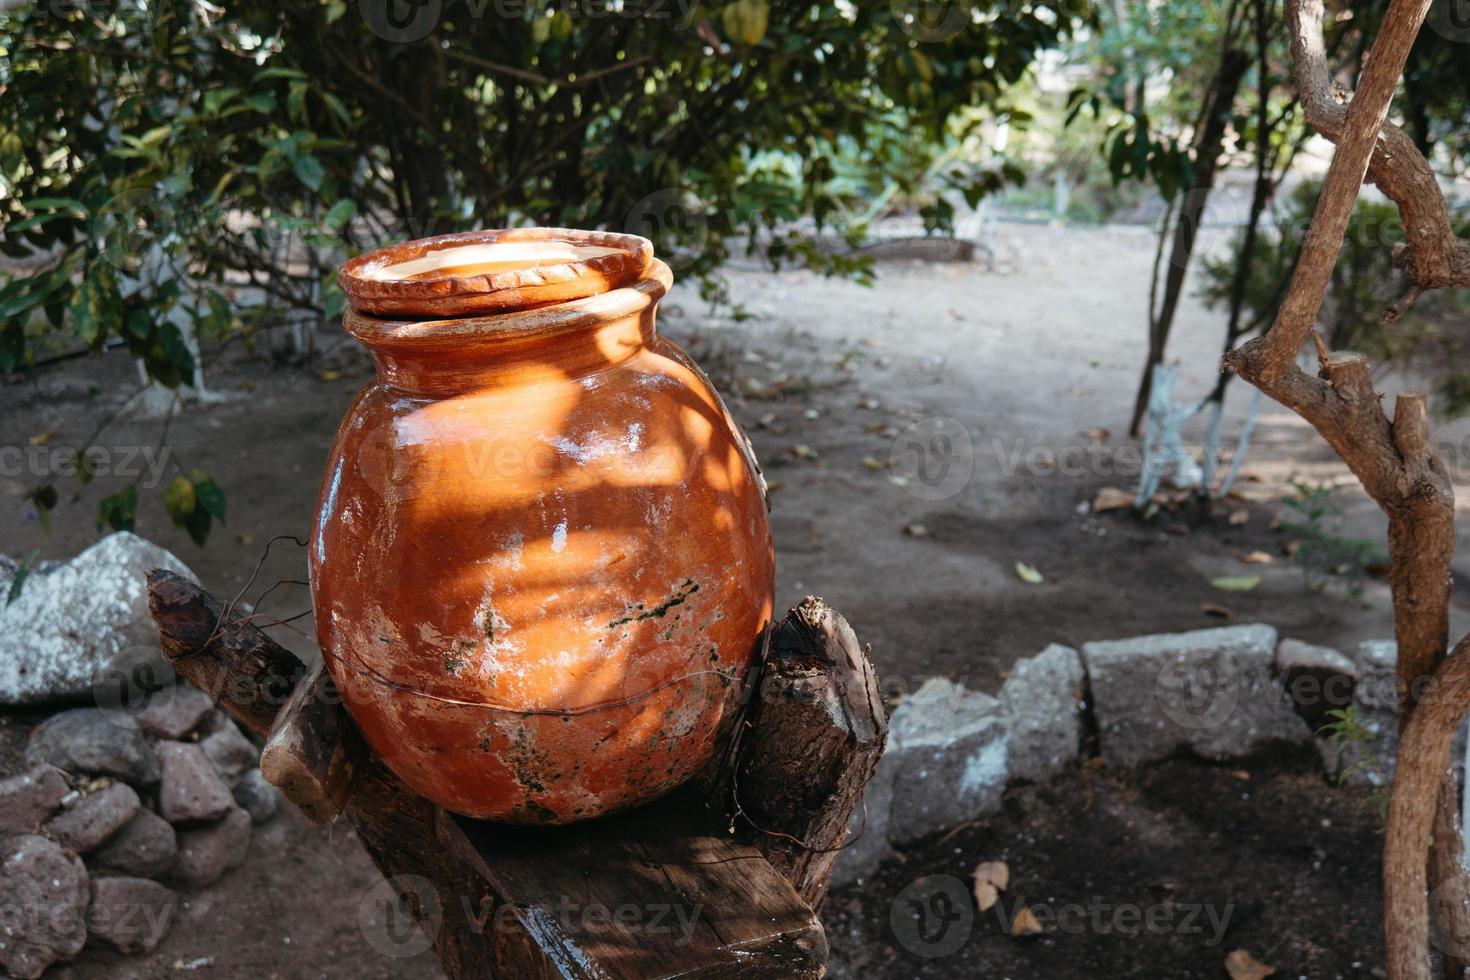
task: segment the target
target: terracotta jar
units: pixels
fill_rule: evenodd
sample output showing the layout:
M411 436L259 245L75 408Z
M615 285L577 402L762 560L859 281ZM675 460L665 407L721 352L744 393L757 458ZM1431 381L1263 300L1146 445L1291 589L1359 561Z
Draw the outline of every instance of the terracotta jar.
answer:
M673 278L645 239L552 228L446 235L371 252L347 263L339 278L350 304L344 326L374 356L378 377L361 392L342 423L326 467L310 548L311 586L320 647L354 717L374 750L415 791L459 814L521 823L565 823L646 801L687 780L710 759L735 706L773 610L773 555L762 482L750 449L707 379L685 353L655 332L655 311Z

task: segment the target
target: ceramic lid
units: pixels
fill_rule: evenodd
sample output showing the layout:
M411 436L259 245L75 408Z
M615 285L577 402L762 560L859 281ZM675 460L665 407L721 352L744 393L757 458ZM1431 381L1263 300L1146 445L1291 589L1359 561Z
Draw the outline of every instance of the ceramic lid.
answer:
M478 231L440 236L390 246L360 255L343 265L338 281L354 311L381 317L446 318L525 309L592 296L632 284L643 278L653 261L653 246L647 239L627 234L552 228L529 228Z

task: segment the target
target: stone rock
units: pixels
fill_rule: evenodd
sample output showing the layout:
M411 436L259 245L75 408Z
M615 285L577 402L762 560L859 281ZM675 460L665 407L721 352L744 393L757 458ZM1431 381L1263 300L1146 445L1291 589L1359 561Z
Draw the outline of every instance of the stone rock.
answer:
M891 717L886 757L894 770L893 796L887 836L895 843L904 844L998 810L1008 775L1008 731L999 699L968 690L943 678L932 678L899 705Z
M174 891L156 882L143 878L118 876L93 878L90 884L91 903L87 913L88 937L126 954L150 953L161 941L171 927L178 905L178 897Z
M1076 649L1053 643L1036 656L1017 661L1003 685L1000 696L1009 720L1008 770L1012 778L1040 780L1067 767L1078 754L1083 730L1085 679L1080 656Z
M1084 644L1082 654L1089 681L1103 758L1114 764L1132 766L1163 759L1184 748L1205 758L1219 760L1249 755L1274 742L1295 742L1310 745L1310 731L1272 677L1277 635L1272 626L1245 625L1172 634L1163 634Z
M0 704L15 705L87 697L91 692L94 678L118 653L131 646L157 647L157 634L147 610L145 574L152 568L163 567L192 578L190 570L169 552L126 531L107 536L66 563L29 575L17 600L0 610L0 635L5 635L9 654L0 660Z
M49 821L45 828L48 834L59 843L81 854L89 853L128 824L140 808L140 800L135 791L127 784L115 782L81 799L70 809Z
M178 846L174 829L166 820L144 807L138 811L129 822L94 853L92 859L98 867L134 876L158 877L173 867L178 853Z
M201 748L196 743L158 742L157 750L162 769L158 806L160 814L171 823L216 820L235 808L235 803L229 788L219 777Z
M889 834L896 767L886 751L864 791L863 800L851 816L844 845L834 862L830 882L832 888L860 882L884 861L895 853L889 841Z
M252 827L251 817L243 809L233 808L225 817L208 826L178 831L179 850L175 873L182 882L192 887L201 887L215 881L227 871L243 862L248 852Z
M258 765L260 751L240 730L233 720L227 720L223 725L199 741L199 745L221 778L229 785L234 785L244 773Z
M34 832L41 822L54 811L70 790L63 772L50 764L41 764L21 774L0 781L0 835Z
M154 694L145 708L136 715L141 728L147 733L164 739L179 740L193 732L213 709L213 700L197 688L187 684L180 684L165 689Z
M266 780L259 769L255 768L247 772L234 787L233 792L236 803L249 813L254 824L266 823L277 814L282 797L279 790Z
M1356 652L1355 661L1359 676L1354 698L1355 702L1364 708L1384 708L1396 712L1401 698L1396 676L1397 646L1394 640L1370 640L1361 642Z
M158 760L136 721L125 715L94 708L78 708L62 712L46 720L33 733L25 751L24 760L27 765L49 763L69 772L108 775L136 786L150 785L159 779Z
M0 862L0 965L10 976L27 980L38 979L50 964L76 956L86 941L85 908L89 897L88 876L80 858L44 837L27 834L6 839Z
M1315 733L1333 720L1332 711L1343 709L1352 704L1359 671L1354 661L1333 648L1309 644L1299 640L1288 638L1280 640L1273 665L1280 683L1292 702L1295 710L1307 723L1310 730Z

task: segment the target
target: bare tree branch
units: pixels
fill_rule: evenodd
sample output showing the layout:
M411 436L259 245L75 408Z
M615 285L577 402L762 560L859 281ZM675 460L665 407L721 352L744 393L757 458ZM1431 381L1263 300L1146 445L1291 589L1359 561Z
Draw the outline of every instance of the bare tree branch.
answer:
M1328 352L1313 330L1365 175L1398 205L1408 241L1394 255L1414 286L1384 318L1397 318L1424 289L1470 285L1470 244L1455 239L1442 192L1426 160L1406 135L1386 122L1391 100L1431 0L1393 0L1369 54L1357 93L1346 106L1335 100L1322 39L1322 0L1285 0L1300 95L1309 124L1337 144L1290 286L1269 332L1226 354L1224 365L1309 421L1328 441L1387 515L1390 574L1398 647L1399 721L1406 734L1400 746L1383 868L1389 980L1427 980L1429 972L1426 889L1432 881L1454 935L1462 935L1470 916L1466 876L1459 866L1460 835L1455 814L1456 784L1446 765L1450 732L1463 710L1461 686L1470 685L1470 657L1459 652L1441 669L1439 700L1417 708L1416 692L1445 658L1454 538L1454 490L1428 436L1427 398L1418 392L1399 395L1391 421L1381 406L1365 356ZM1297 366L1298 353L1309 336L1318 343L1320 371L1314 378ZM1446 969L1458 977L1461 963L1447 955Z
M1395 251L1395 263L1403 268L1415 289L1395 306L1396 318L1424 291L1437 288L1470 287L1470 242L1458 239L1451 224L1441 187L1430 165L1408 134L1389 122L1382 125L1368 164L1367 178L1398 206L1407 243ZM1335 99L1322 33L1323 3L1317 0L1286 6L1298 91L1310 126L1333 142L1340 142L1346 129L1349 108Z

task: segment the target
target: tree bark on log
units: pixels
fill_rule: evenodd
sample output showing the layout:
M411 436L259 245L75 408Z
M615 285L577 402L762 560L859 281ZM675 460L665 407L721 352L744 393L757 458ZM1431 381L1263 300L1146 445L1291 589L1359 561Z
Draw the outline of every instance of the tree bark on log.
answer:
M886 744L887 724L876 675L848 622L818 597L806 597L775 629L753 703L726 780L720 784L716 794L755 830L757 846L813 909L819 911L854 808L858 805Z
M319 660L298 684L290 699L277 715L260 757L261 774L317 824L326 824L340 815L367 754L355 725L351 721L324 663Z

